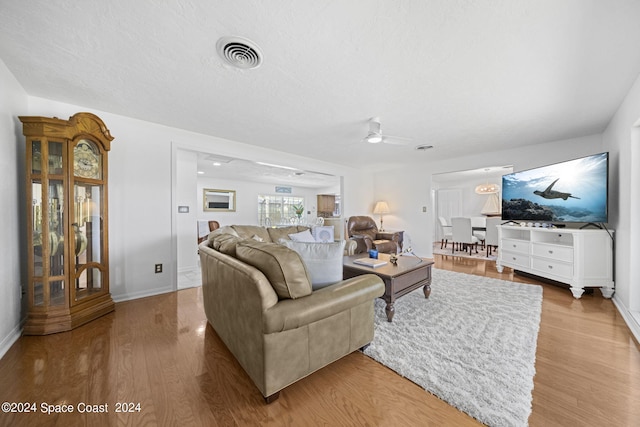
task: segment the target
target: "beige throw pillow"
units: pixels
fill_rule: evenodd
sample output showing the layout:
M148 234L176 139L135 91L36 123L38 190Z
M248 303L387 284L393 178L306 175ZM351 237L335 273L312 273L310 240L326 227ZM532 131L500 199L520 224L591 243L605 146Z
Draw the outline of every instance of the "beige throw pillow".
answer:
M213 240L213 249L230 256L236 257L236 244L244 240L240 237L229 234L222 234L214 237Z
M237 259L253 266L261 271L268 279L280 299L294 299L310 295L312 291L311 279L303 261L296 252L282 245L276 243L248 241L237 243L236 250Z
M272 242L278 242L282 239L290 239L289 235L297 233L306 229L299 226L291 226L272 228L267 229L270 236Z

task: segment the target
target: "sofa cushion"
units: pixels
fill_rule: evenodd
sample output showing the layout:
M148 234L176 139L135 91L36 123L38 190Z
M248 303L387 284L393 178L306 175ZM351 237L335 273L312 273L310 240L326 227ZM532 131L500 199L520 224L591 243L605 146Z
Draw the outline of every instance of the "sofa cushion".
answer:
M271 238L271 241L276 243L283 239L290 240L289 234L294 234L308 229L308 227L294 225L294 226L267 228L269 234Z
M236 257L236 245L240 242L245 240L233 234L220 234L213 237L213 243L211 246L216 250L227 255L231 256Z
M309 230L308 229L303 231L295 233L289 234L289 238L293 241L300 242L315 242L315 239Z
M223 226L211 232L208 236L209 246L213 248L213 241L215 237L223 234L230 234L236 237L238 237L238 235L232 226Z
M232 225L233 229L235 230L239 237L246 239L252 239L256 240L254 236L261 238L263 242L270 242L272 241L266 228L261 226L249 225Z
M338 282L343 279L343 261L345 241L322 243L294 242L296 241L281 240L282 244L298 253L304 262L311 278L312 289L315 290Z
M311 280L304 263L298 253L280 244L267 242L247 241L237 243L236 254L237 259L253 266L261 271L268 279L280 299L294 299L310 295L312 291Z

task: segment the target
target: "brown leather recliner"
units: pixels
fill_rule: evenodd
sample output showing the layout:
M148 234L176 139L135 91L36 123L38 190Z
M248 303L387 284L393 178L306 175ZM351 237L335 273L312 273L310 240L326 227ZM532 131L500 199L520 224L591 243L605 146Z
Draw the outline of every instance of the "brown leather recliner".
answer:
M357 244L357 248L355 253L367 252L373 248L383 253L399 253L401 250L401 232L380 232L373 218L366 216L353 216L348 219L347 226L347 231L350 238L356 240Z

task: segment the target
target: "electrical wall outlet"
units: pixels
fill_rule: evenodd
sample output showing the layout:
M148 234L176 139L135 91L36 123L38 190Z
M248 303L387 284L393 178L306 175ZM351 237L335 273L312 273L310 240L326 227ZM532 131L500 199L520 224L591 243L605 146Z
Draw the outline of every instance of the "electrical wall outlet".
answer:
M427 211L427 207L425 206L422 207L422 212L426 213Z
M162 264L155 264L155 273L162 273L163 269L163 268Z

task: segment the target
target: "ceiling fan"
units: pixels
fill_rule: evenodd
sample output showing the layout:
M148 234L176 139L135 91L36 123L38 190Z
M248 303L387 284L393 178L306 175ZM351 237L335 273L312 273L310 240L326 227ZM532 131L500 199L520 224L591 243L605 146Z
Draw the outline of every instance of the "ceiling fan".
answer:
M407 145L411 139L411 138L387 135L382 133L380 119L379 117L374 117L369 120L369 132L363 140L365 142L373 144L380 143L384 143L394 145Z

